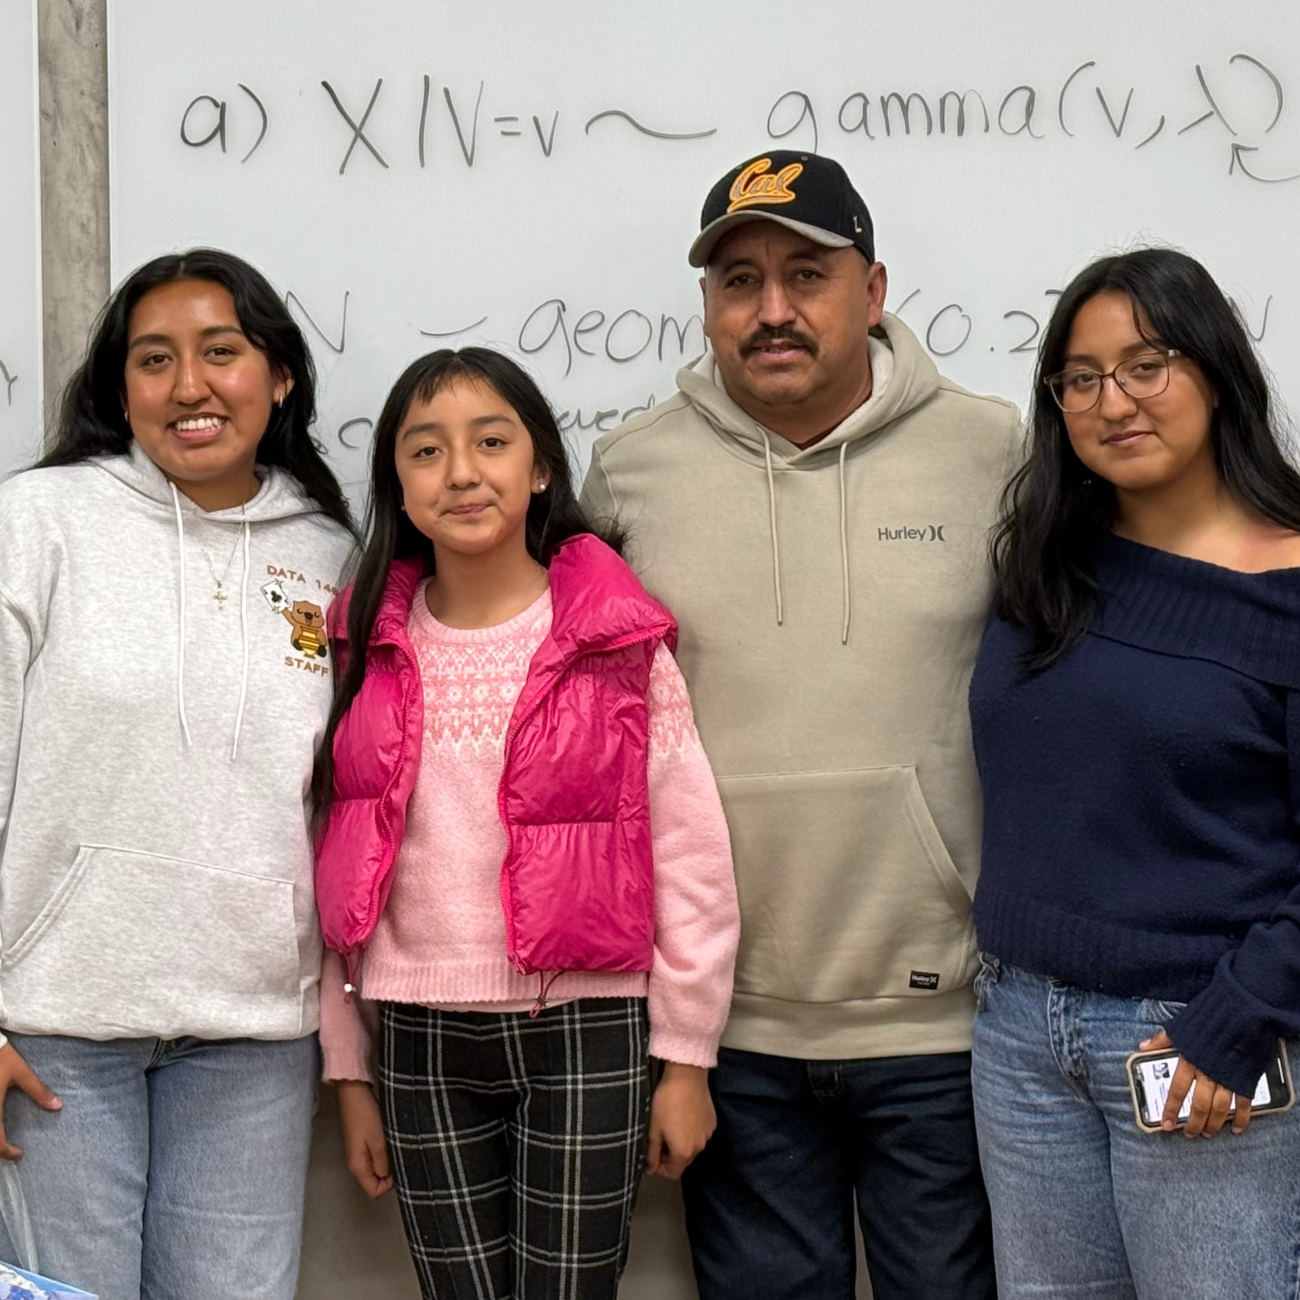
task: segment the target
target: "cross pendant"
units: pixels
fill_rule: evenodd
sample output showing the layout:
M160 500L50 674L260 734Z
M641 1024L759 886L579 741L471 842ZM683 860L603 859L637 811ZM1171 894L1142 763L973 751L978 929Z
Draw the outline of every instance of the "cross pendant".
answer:
M219 609L223 609L226 602L229 598L223 591L219 582L217 588L212 597L218 604Z

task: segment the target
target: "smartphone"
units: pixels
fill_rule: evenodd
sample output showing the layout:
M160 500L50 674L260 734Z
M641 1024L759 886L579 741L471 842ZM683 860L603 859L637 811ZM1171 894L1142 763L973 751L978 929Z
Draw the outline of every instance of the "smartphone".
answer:
M1163 1113L1174 1075L1181 1058L1175 1050L1134 1052L1126 1061L1137 1124L1146 1133L1160 1132ZM1266 1072L1261 1076L1252 1099L1252 1116L1282 1112L1293 1108L1296 1098L1285 1049L1280 1044ZM1194 1082L1185 1097L1178 1116L1178 1124L1185 1123L1189 1117L1196 1086Z

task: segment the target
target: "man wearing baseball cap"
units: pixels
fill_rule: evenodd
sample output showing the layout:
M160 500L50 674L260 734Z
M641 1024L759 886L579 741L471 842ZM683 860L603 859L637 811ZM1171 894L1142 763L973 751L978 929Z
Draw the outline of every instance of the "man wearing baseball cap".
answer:
M705 356L677 375L678 393L598 441L582 497L588 510L629 526L633 564L680 621L679 657L728 814L743 917L734 996L712 1085L718 1130L683 1182L701 1300L850 1300L854 1293L853 1202L858 1206L875 1300L987 1300L995 1294L990 1232L975 1143L968 1070L976 948L969 907L978 869L980 802L966 713L966 687L991 594L985 551L1001 488L1018 456L1018 412L1006 401L973 395L942 377L912 331L883 309L887 285L867 207L837 162L812 154L771 150L732 169L709 193L689 261L703 270Z

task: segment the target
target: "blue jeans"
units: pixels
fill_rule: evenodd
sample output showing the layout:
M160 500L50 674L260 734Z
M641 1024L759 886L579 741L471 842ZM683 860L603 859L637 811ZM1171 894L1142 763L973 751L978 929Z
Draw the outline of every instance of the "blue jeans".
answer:
M110 1300L188 1300L219 1296L226 1300L293 1300L299 1260L306 1172L320 1063L316 1036L283 1042L129 1039L100 1042L73 1038L12 1034L10 1039L39 1077L65 1103L61 1112L45 1112L17 1089L10 1090L4 1108L7 1135L25 1152L21 1161L0 1168L0 1176L18 1184L34 1238L36 1258L23 1263ZM24 1224L8 1222L9 1236L20 1247ZM4 1198L14 1218L14 1198Z
M994 1282L988 1212L979 1170L971 1103L969 1054L819 1061L786 1058L723 1048L710 1082L718 1120L717 1132L683 1177L683 1191L697 1283L701 1300L852 1300L855 1288L854 1201L861 1221L874 1300L993 1300Z
M992 1208L999 1289L1004 1300L1033 1296L1035 1300L1266 1300L1297 1296L1300 1283L1300 1111L1256 1117L1240 1137L1226 1127L1212 1139L1145 1133L1137 1128L1125 1066L1126 1057L1173 1016L1181 1005L1092 993L986 959L975 984L978 1002L973 1051L974 1094L982 1163Z

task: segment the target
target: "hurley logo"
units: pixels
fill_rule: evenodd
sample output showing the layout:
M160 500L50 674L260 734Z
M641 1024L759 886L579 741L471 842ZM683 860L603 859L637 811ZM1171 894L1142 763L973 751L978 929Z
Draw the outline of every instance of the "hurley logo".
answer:
M727 209L728 214L750 206L782 204L794 201L796 196L788 187L804 170L801 163L788 164L777 173L770 172L771 158L759 158L743 169L734 181L729 193L731 202Z
M915 989L938 990L940 979L939 973L912 970L910 974L909 987Z
M945 542L944 531L945 525L930 525L893 528L878 528L878 541L894 541L905 540L910 541Z

